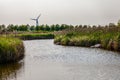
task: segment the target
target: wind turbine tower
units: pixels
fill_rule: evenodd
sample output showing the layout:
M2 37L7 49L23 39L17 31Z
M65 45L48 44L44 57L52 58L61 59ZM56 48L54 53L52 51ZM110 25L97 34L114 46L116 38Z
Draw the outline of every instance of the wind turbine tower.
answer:
M36 21L36 26L40 25L39 24L38 19L39 21L39 17L42 15L40 13L39 16L37 18L33 19L33 18L30 19Z

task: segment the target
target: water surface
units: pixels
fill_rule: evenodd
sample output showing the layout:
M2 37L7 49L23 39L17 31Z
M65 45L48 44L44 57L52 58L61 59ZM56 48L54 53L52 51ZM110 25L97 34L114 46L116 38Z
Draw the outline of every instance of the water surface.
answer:
M24 41L25 49L25 59L16 64L6 65L0 67L0 74L1 74L0 78L3 80L120 80L120 55L116 52L107 51L99 49L95 49L78 47L74 47L55 45L53 44L53 40L32 40L28 41Z

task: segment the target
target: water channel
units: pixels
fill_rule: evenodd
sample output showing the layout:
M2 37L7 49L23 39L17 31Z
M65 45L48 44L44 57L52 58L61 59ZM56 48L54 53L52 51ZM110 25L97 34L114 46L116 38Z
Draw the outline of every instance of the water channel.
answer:
M53 40L30 40L28 41L24 41L25 49L25 58L18 63L4 65L0 66L0 80L120 80L120 54L119 54L116 52L108 51L100 49L86 48L80 47L62 46L53 44Z

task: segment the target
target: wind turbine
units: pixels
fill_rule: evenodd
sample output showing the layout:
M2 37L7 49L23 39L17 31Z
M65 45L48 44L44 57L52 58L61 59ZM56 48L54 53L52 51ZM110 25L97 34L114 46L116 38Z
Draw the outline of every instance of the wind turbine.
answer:
M40 13L39 16L35 19L32 18L30 19L36 21L36 26L40 25L39 24L38 20L41 15Z

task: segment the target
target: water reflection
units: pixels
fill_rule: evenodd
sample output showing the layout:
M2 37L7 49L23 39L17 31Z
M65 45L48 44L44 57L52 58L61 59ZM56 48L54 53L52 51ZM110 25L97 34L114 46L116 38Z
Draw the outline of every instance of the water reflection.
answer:
M0 65L0 80L6 80L15 79L16 80L18 75L21 71L24 64L24 62L22 60L21 62L9 64Z

